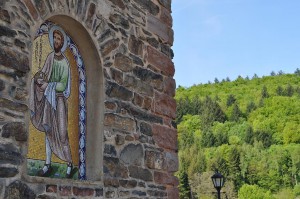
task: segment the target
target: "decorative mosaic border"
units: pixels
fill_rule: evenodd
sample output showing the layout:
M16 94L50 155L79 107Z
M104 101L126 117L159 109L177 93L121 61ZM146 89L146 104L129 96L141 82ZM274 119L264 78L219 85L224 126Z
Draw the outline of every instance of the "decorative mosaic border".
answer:
M81 55L74 41L67 35L67 39L68 45L73 55L77 65L79 76L79 131L79 164L78 162L79 170L78 175L79 180L86 180L86 96L87 86L86 79L85 66ZM36 33L36 37L40 36L47 33L48 34L49 29L50 31L51 26L56 25L50 21L46 21L46 22L42 24Z

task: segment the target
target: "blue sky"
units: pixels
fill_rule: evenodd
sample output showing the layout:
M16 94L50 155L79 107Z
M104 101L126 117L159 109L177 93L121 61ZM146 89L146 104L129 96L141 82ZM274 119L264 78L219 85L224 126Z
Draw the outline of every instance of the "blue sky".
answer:
M280 69L286 73L293 73L296 68L300 68L300 0L172 0L172 11L174 35L174 41L173 50L175 55L173 60L175 64L175 78L177 86L181 85L187 87L201 83L213 82L215 78L222 79L228 77L232 80L236 79L238 75L251 77L256 73L258 76L269 75L271 71L278 72Z

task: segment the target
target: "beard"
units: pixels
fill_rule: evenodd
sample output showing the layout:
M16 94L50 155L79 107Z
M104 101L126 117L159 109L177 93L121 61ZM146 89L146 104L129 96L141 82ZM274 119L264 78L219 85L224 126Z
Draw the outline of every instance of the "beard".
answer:
M55 53L59 53L61 51L62 47L62 45L56 46L54 43L54 49Z

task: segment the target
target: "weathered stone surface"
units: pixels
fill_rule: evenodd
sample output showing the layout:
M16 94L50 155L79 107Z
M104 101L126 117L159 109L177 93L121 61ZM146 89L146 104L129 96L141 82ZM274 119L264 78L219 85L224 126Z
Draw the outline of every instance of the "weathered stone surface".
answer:
M130 177L143 180L146 181L152 181L153 179L152 173L147 169L145 169L135 166L129 166L128 169L129 169Z
M116 110L117 106L116 103L108 101L105 101L105 108L109 110Z
M134 89L136 92L147 96L153 96L154 90L152 86L144 82L139 80L133 76L129 75L126 75L124 79L124 86Z
M165 155L165 160L167 161L165 161L167 169L167 171L172 172L176 172L178 169L179 162L177 153L166 152Z
M146 192L137 190L135 190L131 192L133 193L131 194L141 196L145 196L148 194Z
M45 3L45 1L35 0L34 1L35 5L41 16L45 16L48 12L48 9Z
M163 121L162 118L149 113L147 113L135 107L130 104L121 102L118 102L118 105L119 109L123 108L131 115L136 118L141 120L146 121L153 123L157 123L162 124Z
M173 57L172 58L173 54L172 56L173 51L172 53L171 48L170 46L165 44L161 44L161 52L167 56L172 59Z
M0 79L0 91L3 91L5 88L5 82L4 81Z
M115 129L119 129L124 131L131 132L135 130L135 124L134 120L130 118L124 117L111 113L107 113L106 115L105 113L104 125L114 127Z
M5 190L5 194L4 198L7 199L20 199L18 198L27 199L32 199L36 198L36 194L24 183L20 181L15 181L9 185Z
M70 186L60 186L59 188L59 192L60 196L70 196L72 194L72 190Z
M119 182L122 187L129 189L135 188L137 185L137 181L135 180L120 180Z
M0 178L8 178L13 177L19 173L18 169L14 168L6 167L1 167L0 165Z
M120 185L119 180L115 178L109 178L105 177L104 180L104 186L107 187L113 187L118 188Z
M142 7L142 9L144 9L153 15L157 15L159 12L159 6L153 3L152 0L134 0L136 3Z
M159 43L156 39L151 37L152 38L147 38L147 42L152 46L155 48L158 48L159 47Z
M110 1L115 5L122 9L123 11L125 8L125 6L122 0L108 0Z
M108 29L104 31L103 32L100 37L99 36L98 42L101 43L107 39L111 37L114 37L115 33L110 29Z
M106 56L119 46L119 43L120 39L112 39L110 40L109 40L102 45L100 49L103 56Z
M174 176L173 175L156 171L154 171L154 181L159 184L166 184L174 186L178 186L178 179Z
M152 130L152 128L150 124L143 122L141 122L140 127L140 131L143 135L144 134L148 136L152 136L153 135Z
M95 195L96 197L100 197L103 196L103 188L98 188L100 189L95 189Z
M125 29L128 29L129 27L129 23L127 19L126 19L122 16L118 14L112 14L114 15L110 15L109 19L116 25L120 26Z
M117 145L123 145L125 142L125 137L121 135L116 135L115 140Z
M166 190L166 187L162 185L159 185L149 184L148 187L153 189Z
M144 182L139 182L138 185L140 187L144 187L145 188L146 187L146 183Z
M171 45L173 44L173 39L174 41L173 34L173 30L166 24L156 17L148 14L147 17L147 22L148 30L153 33L157 35L159 37L165 42Z
M175 80L172 78L165 78L164 83L164 92L168 95L173 97L175 96L176 84Z
M163 76L159 74L155 73L150 70L136 66L133 71L136 76L142 80L148 83L153 86L157 89L160 90L162 88L163 82Z
M8 123L3 126L2 131L2 137L9 138L10 136L14 136L17 141L26 141L27 139L27 133L26 128L24 123L18 122L11 122L13 123Z
M46 185L46 192L55 193L57 193L57 185Z
M134 36L132 34L129 39L129 44L128 42L129 48L129 49L131 52L132 53L139 56L142 56L143 50L143 42Z
M8 48L0 48L0 65L7 66L5 67L13 68L22 72L28 72L29 70L29 61L28 57L22 54L15 51L11 50Z
M123 197L131 195L130 194L130 192L128 191L119 191L119 197Z
M133 67L133 65L132 60L128 57L120 53L119 53L115 55L115 59L114 64L116 67L117 68L121 70L122 71L127 72L132 71Z
M83 197L92 196L94 195L94 189L89 188L73 187L73 193L75 196L79 196Z
M0 107L5 107L11 110L23 112L28 110L28 107L26 105L15 102L9 100L4 98L0 98Z
M0 164L10 164L19 165L23 162L23 158L21 154L19 149L18 149L12 144L0 144Z
M136 56L132 54L130 54L130 56L132 59L134 64L138 65L143 66L144 64L143 60Z
M30 14L34 20L37 20L38 18L38 14L36 9L31 0L23 0L23 1L28 9Z
M125 146L123 150L121 151L120 156L120 160L124 162L125 164L134 165L140 166L142 164L142 160L144 155L144 151L142 145L138 144L136 145L132 144L128 144L130 145Z
M147 194L153 197L160 198L166 197L167 196L167 192L155 190L149 190L148 189ZM175 199L174 197L173 199ZM177 197L176 199L178 199Z
M124 178L128 178L128 171L126 167L122 164L119 161L119 159L105 156L104 158L103 171L105 174L111 177L117 177Z
M172 27L173 23L172 25L172 19L170 11L165 8L161 8L160 20L164 23L169 27Z
M170 11L171 11L171 0L159 0L160 5L161 4Z
M140 95L136 93L134 93L134 97L133 102L134 104L140 107L142 107L143 103L143 97Z
M96 6L94 3L91 3L89 6L87 13L87 17L86 22L88 27L91 27L92 26L93 18L95 14Z
M15 39L14 44L22 49L24 49L26 46L26 44L20 40L19 39Z
M168 95L155 92L154 105L154 111L159 114L164 115L172 119L175 119L176 115L176 102L174 98Z
M105 144L104 151L105 154L107 155L114 156L115 157L117 153L115 147L113 145Z
M105 197L108 198L116 198L116 194L115 191L110 190L105 192Z
M156 144L160 147L173 150L176 151L177 149L177 133L176 129L172 129L168 127L155 124L154 123L152 127L153 131L153 137Z
M10 16L8 11L3 9L0 7L0 20L10 23L11 21L10 20Z
M148 46L147 50L148 54L148 62L155 67L165 75L173 77L175 70L174 65L170 58L169 58L165 55L153 48L154 47Z
M114 68L111 68L110 70L112 79L115 80L116 83L119 84L123 84L123 73L120 71Z
M57 197L56 196L52 196L44 194L40 195L35 199L56 199Z
M145 163L148 168L152 169L156 169L160 170L163 169L164 162L165 162L163 153L154 151L146 151L145 156Z
M113 82L109 82L109 80L106 85L106 93L109 97L121 99L120 100L128 101L132 100L133 97L133 93L129 90L128 89Z
M4 26L0 25L0 36L13 37L14 37L18 34L17 33L16 31L11 29L6 26Z
M167 190L168 195L168 199L172 199L179 198L179 189L176 187L169 187Z

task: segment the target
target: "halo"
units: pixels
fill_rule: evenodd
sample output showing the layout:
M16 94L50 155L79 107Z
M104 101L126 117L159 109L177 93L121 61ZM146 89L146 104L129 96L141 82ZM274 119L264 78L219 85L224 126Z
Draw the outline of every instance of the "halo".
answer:
M64 52L66 50L68 41L67 38L67 36L64 30L60 27L56 25L55 25L51 27L49 31L49 39L50 45L52 48L53 49L54 49L53 42L53 32L56 30L60 31L63 35L64 39L64 43L61 49L61 52Z

